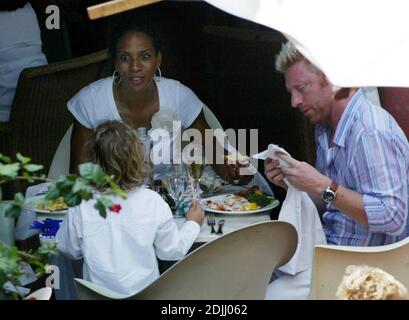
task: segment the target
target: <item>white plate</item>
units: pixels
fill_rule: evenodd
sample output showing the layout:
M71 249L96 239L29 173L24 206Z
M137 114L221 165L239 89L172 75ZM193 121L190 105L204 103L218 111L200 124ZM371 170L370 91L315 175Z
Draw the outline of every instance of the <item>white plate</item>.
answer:
M227 211L212 209L207 207L205 202L209 200L214 201L218 201L222 200L227 196L233 195L231 194L222 194L224 195L219 195L202 199L200 203L202 208L206 211L208 212L227 215L243 215L254 214L263 212L271 210L279 205L279 201L276 199L270 204L262 208L256 210L244 211Z
M36 196L26 199L25 203L26 205L26 209L40 213L44 215L59 216L64 215L68 213L68 209L52 211L43 209L40 209L36 207L39 202L44 199L45 195L38 195L40 196Z

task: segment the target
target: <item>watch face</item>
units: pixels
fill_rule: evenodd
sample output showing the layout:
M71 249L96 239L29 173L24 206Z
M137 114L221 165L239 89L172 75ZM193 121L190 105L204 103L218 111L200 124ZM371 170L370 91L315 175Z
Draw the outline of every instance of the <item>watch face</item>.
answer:
M331 191L333 190L327 189L322 192L321 197L324 201L328 203L332 202L335 198L335 192Z

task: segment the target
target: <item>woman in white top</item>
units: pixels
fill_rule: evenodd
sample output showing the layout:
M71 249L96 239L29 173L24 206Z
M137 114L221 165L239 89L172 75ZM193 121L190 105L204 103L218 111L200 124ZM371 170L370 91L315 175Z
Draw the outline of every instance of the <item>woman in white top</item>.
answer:
M110 51L110 55L115 67L114 76L97 81L84 88L68 102L68 107L75 119L71 143L71 170L75 171L78 164L82 162L81 152L84 141L101 122L108 120L117 120L126 122L133 128L143 127L150 128L153 115L160 110L169 110L176 114L181 122L182 129L193 128L198 129L202 135L204 144L205 131L208 127L202 110L203 104L192 90L175 80L154 76L159 69L162 59L160 42L154 31L147 25L138 25L133 22L126 21L113 30ZM239 178L236 167L222 164L212 166L220 176L231 180ZM241 176L241 182L245 183L250 181L253 176Z
M18 0L1 0L0 5L0 122L9 122L10 112L16 89L19 76L21 72L25 68L47 64L47 60L42 51L41 33L37 19L36 14L28 1Z
M115 176L120 187L128 192L127 200L114 196L113 201L122 208L117 214L110 212L105 219L101 217L98 210L94 206L96 200L84 201L78 206L70 209L57 234L59 250L74 260L84 258L83 271L84 279L124 295L132 295L146 287L159 276L157 257L163 260L178 260L186 254L199 233L205 214L196 201L186 216L186 221L179 231L170 208L156 192L141 186L145 173L143 167L143 151L139 140L134 130L124 123L116 121L109 121L97 127L86 146L86 160L100 164L106 174Z

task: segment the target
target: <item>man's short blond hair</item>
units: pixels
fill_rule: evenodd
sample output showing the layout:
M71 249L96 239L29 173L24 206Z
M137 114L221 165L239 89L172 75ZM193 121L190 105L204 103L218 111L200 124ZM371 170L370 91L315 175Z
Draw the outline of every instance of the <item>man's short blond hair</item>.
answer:
M362 266L348 266L344 277L336 293L337 299L344 300L381 300L408 299L408 291L403 285L390 274L379 268L371 267L364 265Z
M280 51L276 56L275 61L275 69L280 73L284 74L289 67L300 60L304 60L313 72L318 73L323 73L319 69L306 59L296 48L290 41L287 41L282 47Z

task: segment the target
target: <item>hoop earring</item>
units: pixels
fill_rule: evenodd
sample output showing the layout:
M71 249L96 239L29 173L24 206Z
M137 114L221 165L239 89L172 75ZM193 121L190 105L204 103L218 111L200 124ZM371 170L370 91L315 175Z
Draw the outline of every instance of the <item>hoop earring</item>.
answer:
M157 82L160 82L162 77L160 68L158 66L157 72L158 70Z
M118 85L119 84L120 84L122 80L120 76L118 71L116 70L115 69L112 75L113 81L113 82Z

